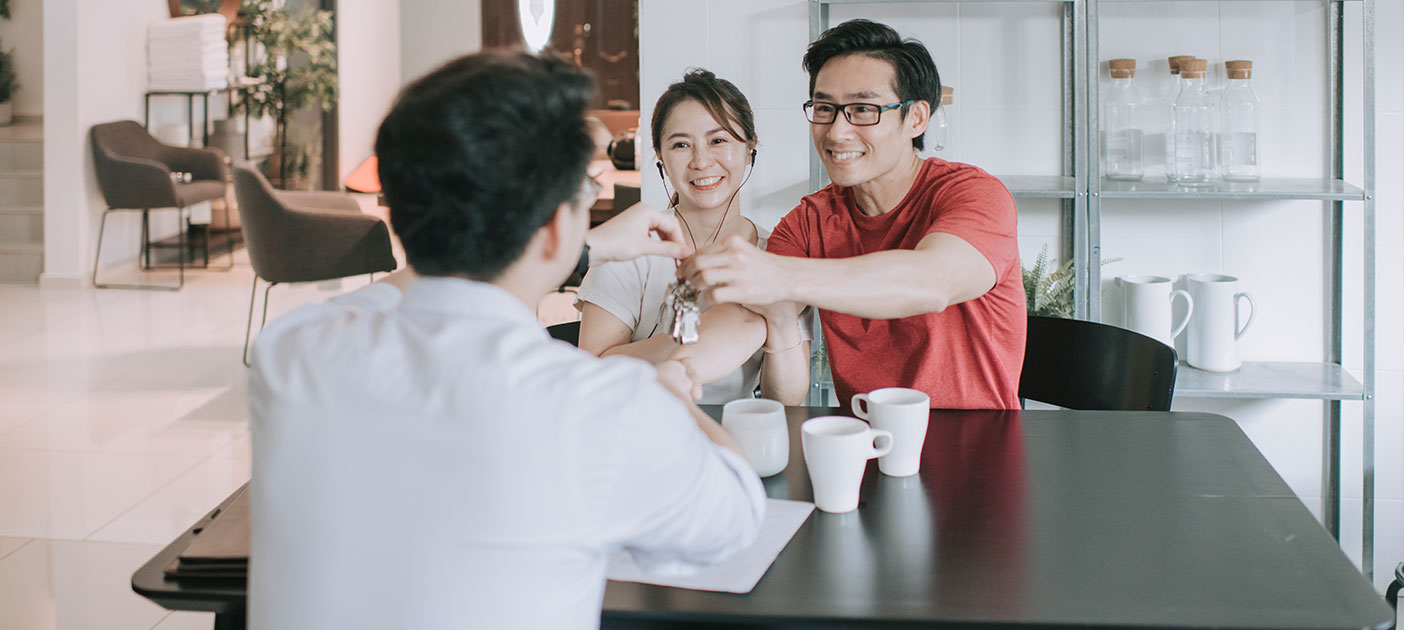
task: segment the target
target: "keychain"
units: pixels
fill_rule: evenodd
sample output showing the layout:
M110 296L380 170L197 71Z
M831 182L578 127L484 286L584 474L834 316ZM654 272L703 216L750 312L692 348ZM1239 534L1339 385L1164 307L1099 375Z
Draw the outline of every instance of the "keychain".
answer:
M696 343L699 337L700 316L701 310L697 305L699 293L691 284L685 281L680 280L670 285L668 291L668 302L674 313L671 336L674 341L684 345Z

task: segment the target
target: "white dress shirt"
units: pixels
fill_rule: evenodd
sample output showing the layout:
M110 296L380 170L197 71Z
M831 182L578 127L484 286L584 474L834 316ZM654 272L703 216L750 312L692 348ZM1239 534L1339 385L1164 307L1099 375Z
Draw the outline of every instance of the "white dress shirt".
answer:
M405 293L382 283L283 316L265 328L254 348L250 387L253 441L252 511L253 539L249 588L251 629L375 628L597 628L608 554L618 548L629 549L641 566L670 569L717 562L753 541L764 515L764 492L754 471L738 455L710 443L682 404L658 384L649 364L628 358L598 359L561 342L551 340L521 301L494 285L450 278L421 278Z

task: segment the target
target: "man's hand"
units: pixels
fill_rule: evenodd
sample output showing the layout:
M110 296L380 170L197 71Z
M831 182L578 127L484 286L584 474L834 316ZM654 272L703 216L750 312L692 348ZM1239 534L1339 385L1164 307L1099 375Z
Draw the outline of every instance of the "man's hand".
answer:
M703 394L702 385L699 381L695 372L686 359L670 359L655 366L658 382L682 401L689 402L700 399Z
M604 223L588 231L586 235L586 243L589 247L590 264L612 261L629 260L648 255L659 255L679 259L691 254L685 242L680 225L672 214L661 212L644 203L637 203ZM655 233L659 238L651 238Z
M786 291L790 288L784 278L782 257L764 252L740 236L732 236L720 243L705 248L682 263L680 275L698 289L713 303L739 303L765 316L761 307L786 299Z

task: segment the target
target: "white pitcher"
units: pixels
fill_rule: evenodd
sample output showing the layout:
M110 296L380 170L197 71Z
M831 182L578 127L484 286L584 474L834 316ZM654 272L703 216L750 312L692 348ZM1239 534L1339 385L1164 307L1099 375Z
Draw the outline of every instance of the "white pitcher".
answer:
M1156 339L1173 348L1175 339L1185 330L1194 312L1195 301L1187 291L1173 289L1173 281L1166 277L1143 275L1130 275L1116 278L1123 291L1123 327ZM1173 303L1176 297L1182 297L1185 303L1185 315L1179 323L1172 326Z
M1195 273L1185 275L1189 291L1196 306L1187 335L1187 361L1193 367L1209 371L1224 372L1236 370L1241 366L1237 341L1251 325L1255 311L1251 295L1245 292L1237 292L1238 279L1228 275ZM1240 326L1241 314L1239 308L1240 300L1246 300L1249 308L1247 319Z

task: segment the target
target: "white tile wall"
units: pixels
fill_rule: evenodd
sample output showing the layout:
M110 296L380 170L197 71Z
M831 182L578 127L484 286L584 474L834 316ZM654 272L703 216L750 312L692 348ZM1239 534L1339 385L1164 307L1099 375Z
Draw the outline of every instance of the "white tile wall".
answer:
M808 39L807 30L791 28L794 23L807 23L807 7L803 4L769 2L760 3L749 0L717 0L708 4L708 28L711 33L727 36L728 40L711 45L705 67L736 84L747 96L753 108L766 108L787 111L792 118L802 119L801 105L806 99L808 77L801 67L802 54ZM645 93L644 100L653 100L659 91ZM739 21L734 16L748 14L750 19Z
M1102 256L1123 258L1103 269L1107 321L1119 321L1120 302L1112 278L1134 272L1173 276L1193 271L1216 271L1240 276L1261 310L1242 346L1244 359L1318 360L1322 357L1326 310L1322 204L1314 202L1244 203L1107 200L1103 205ZM1263 105L1260 133L1261 158L1267 176L1319 177L1326 169L1325 10L1319 1L1264 3L1193 1L1169 3L1108 3L1101 6L1100 58L1129 57L1140 60L1137 79L1148 96L1164 88L1168 55L1193 54L1215 62L1210 83L1223 83L1222 60L1247 57L1255 62L1254 83ZM1058 6L1033 3L950 4L833 6L831 24L859 15L885 22L927 43L946 83L956 87L950 147L939 155L1005 174L1056 174L1060 161ZM687 66L709 65L741 86L761 108L762 163L744 196L748 213L770 223L807 190L808 132L794 104L804 101L807 81L797 70L808 30L806 4L800 0L714 1L641 5L644 107ZM1404 43L1404 2L1377 2L1378 293L1377 328L1377 582L1404 554L1404 406L1404 257ZM1322 402L1289 400L1223 401L1180 398L1175 409L1214 411L1235 418L1297 493L1319 514ZM1360 374L1360 204L1346 204L1346 366ZM1057 253L1058 204L1048 200L1020 200L1021 253L1029 264L1043 243ZM1359 421L1360 404L1342 404L1356 441L1344 452L1345 490L1359 495ZM1359 7L1347 2L1348 82L1359 77ZM1348 178L1360 183L1359 115L1347 117ZM1348 553L1359 554L1359 507L1344 512L1343 544ZM1348 110L1360 110L1360 94L1348 90Z

